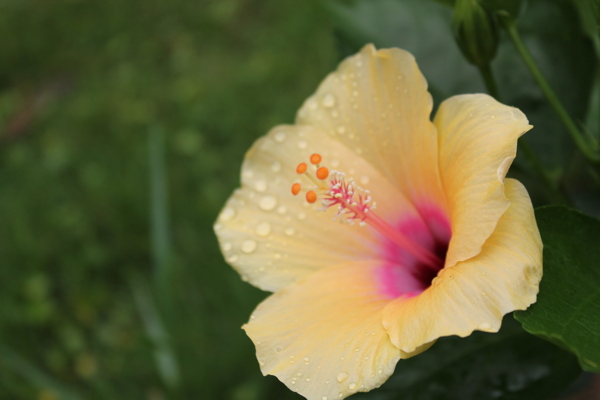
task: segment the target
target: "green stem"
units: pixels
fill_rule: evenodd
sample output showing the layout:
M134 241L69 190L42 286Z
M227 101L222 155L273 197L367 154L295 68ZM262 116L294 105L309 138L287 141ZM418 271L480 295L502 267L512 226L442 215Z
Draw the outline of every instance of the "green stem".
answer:
M582 134L577 127L575 123L564 108L546 80L526 46L522 40L512 19L500 17L502 22L518 52L535 79L538 85L579 149L588 160L593 164L600 164L600 155L598 152L598 143L595 141L590 143Z
M497 100L500 101L499 91L494 77L489 64L483 66L478 66L479 71L482 77L487 89L489 94Z
M536 172L538 174L557 202L561 204L569 204L568 200L563 193L561 193L555 180L550 175L546 169L544 169L541 162L525 140L521 137L518 141L518 145L526 158L531 164ZM501 102L496 81L489 64L482 67L478 67L489 94L493 96L497 100Z

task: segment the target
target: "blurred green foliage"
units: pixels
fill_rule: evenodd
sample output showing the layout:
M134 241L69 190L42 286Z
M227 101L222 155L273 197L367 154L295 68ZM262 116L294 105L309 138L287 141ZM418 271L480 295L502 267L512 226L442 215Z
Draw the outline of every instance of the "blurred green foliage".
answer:
M251 344L239 328L265 294L243 282L223 260L211 228L218 211L238 181L242 156L251 143L275 124L292 122L296 109L336 63L331 30L323 10L315 1L203 0L199 2L122 0L0 0L0 281L0 399L147 399L181 398L247 400L269 398L297 398L274 379L261 377ZM171 253L160 285L155 285L151 233L151 188L148 132L154 129L163 133Z

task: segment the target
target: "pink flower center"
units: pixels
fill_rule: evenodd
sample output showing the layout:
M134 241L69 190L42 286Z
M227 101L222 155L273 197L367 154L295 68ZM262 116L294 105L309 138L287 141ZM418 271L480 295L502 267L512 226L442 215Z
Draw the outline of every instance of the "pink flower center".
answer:
M424 207L420 212L421 218L406 218L397 223L391 224L380 217L373 211L376 207L368 191L357 185L352 178L346 179L345 174L338 171L330 171L320 165L322 157L314 153L309 159L316 169L314 176L309 173L307 165L303 162L297 166L297 173L306 175L316 186L306 193L306 200L310 203L314 203L320 198L323 211L336 206L336 218L345 223L352 224L358 222L360 226L368 225L375 229L380 236L382 258L384 262L379 271L378 278L382 291L386 297L414 296L419 294L430 286L432 281L444 267L444 261L450 237L450 227L447 217L440 211L430 207ZM292 187L292 194L297 195L301 190L301 184L295 183Z

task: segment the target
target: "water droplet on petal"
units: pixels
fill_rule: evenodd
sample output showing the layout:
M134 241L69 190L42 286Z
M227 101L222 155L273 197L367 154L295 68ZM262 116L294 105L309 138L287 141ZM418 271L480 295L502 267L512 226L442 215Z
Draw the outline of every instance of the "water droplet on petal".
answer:
M491 324L487 323L482 323L479 327L480 330L486 331L491 329Z
M321 104L324 106L322 107L330 108L334 106L335 106L336 100L334 96L334 95L328 93L323 96Z
M234 254L230 256L225 260L228 262L232 263L237 261L238 260L238 256Z
M370 180L368 176L362 176L360 179L360 183L363 185L367 185L368 184Z
M356 383L350 383L349 385L349 389L352 390L356 389L357 386Z
M260 180L256 182L254 186L255 190L259 192L263 192L266 190L267 186L267 184L265 180Z
M284 349L280 346L276 346L278 347L275 347L275 352L279 352L278 353L282 351Z
M224 251L230 251L232 248L232 244L229 242L227 242L223 244L222 247Z
M245 253L251 253L255 251L257 247L257 243L253 240L246 240L242 243L241 248L241 250Z
M287 208L286 207L282 205L277 208L277 211L278 213L283 215L284 214L287 212Z
M337 127L337 132L340 134L344 134L346 132L346 128L342 125L341 125Z
M302 212L298 214L297 218L300 220L304 220L306 218L306 214Z
M298 148L301 149L306 149L308 145L306 141L304 140L302 140L298 142Z
M235 215L235 211L234 209L230 207L226 207L221 213L219 219L224 222L230 221Z
M296 230L292 227L287 227L286 229L285 227L284 233L289 236L290 236L294 235L295 231Z
M272 173L273 172L279 172L281 169L281 164L279 162L275 161L274 161L271 166Z
M383 372L382 368L381 370L380 368L378 371L378 374L382 374Z
M328 396L322 396L321 400L328 400Z
M277 132L274 136L275 141L280 143L284 141L286 137L286 136L284 132Z
M271 231L271 225L267 222L263 222L257 226L256 231L255 231L258 236L265 237L269 235Z
M261 199L259 203L259 207L263 210L268 211L273 210L277 205L277 200L275 197L271 196L266 196Z
M338 373L336 378L338 382L342 383L343 382L349 377L348 373L344 372L339 372L341 373Z

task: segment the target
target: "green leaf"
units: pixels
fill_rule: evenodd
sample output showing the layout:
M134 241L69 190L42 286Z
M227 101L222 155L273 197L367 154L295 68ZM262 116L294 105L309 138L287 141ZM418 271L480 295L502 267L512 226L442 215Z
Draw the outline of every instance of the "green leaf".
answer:
M536 209L536 217L544 245L544 276L541 283L537 302L525 311L515 312L516 319L522 323L525 330L529 332L545 338L570 350L576 354L583 369L594 372L600 372L600 221L565 207L552 206Z
M416 357L400 361L393 376L380 388L370 393L353 396L355 400L425 400L448 399L475 400L502 399L547 399L555 396L565 389L581 372L577 364L576 358L569 353L524 331L510 315L505 317L501 331L495 334L476 332L467 338L451 337L442 338L430 349Z

